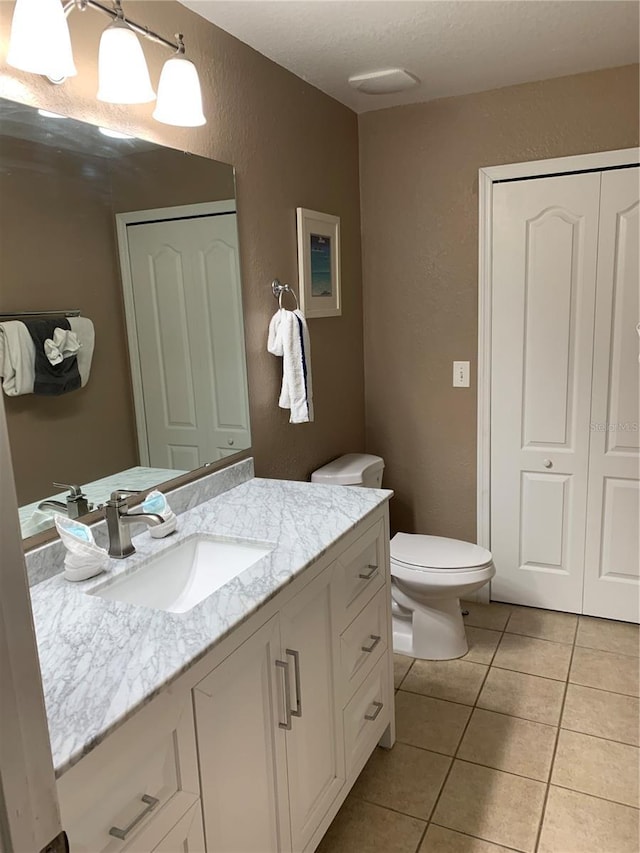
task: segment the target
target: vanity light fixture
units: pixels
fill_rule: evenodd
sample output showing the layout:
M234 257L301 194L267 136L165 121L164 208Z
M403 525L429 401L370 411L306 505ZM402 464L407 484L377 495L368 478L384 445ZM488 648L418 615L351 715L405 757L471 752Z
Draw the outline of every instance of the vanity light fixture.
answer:
M47 76L53 80L60 80L78 74L73 59L70 36L65 11L59 0L17 0L13 14L7 62L11 66L23 71Z
M156 120L163 123L191 127L201 126L207 122L203 112L201 90L197 71L193 63L184 57L184 46L179 35L181 50L178 55L167 60L164 64L159 81L157 101L153 116Z
M53 83L63 83L66 78L76 74L67 19L75 9L82 11L93 9L109 16L113 21L102 34L99 51L99 75L98 100L118 104L134 104L152 102L156 97L138 35L176 52L164 64L160 79L158 99L153 115L158 121L175 126L194 127L205 124L200 83L195 65L185 57L185 48L182 34L176 34L177 42L173 42L124 16L120 0L113 0L113 9L96 0L68 0L64 4L57 0L16 0L7 59L8 64L23 71L47 76Z
M135 104L153 102L156 96L151 84L148 68L140 42L134 31L124 21L120 3L116 7L120 16L102 34L99 47L98 73L99 81L97 99L105 102L117 104Z

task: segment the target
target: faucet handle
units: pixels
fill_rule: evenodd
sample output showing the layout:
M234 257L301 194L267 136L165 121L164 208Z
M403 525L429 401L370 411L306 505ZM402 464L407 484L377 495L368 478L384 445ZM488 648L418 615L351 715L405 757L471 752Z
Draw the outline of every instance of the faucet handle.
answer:
M55 482L54 481L52 485L58 488L65 488L70 490L70 497L82 497L83 493L81 487L75 484L70 484Z

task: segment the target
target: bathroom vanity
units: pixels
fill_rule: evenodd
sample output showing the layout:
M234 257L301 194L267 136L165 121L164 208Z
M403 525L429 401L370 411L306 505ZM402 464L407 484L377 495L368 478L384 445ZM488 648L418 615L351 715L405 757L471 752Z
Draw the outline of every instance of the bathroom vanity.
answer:
M207 851L213 853L313 852L377 743L390 747L394 740L393 677L390 606L388 491L251 479L180 514L178 534L161 541L143 534L133 539L138 553L114 564L114 575L133 574L165 551L167 561L190 537L206 535L219 541L259 545L267 554L187 612L175 612L104 598L105 575L76 585L65 582L59 574L31 588L63 825L74 853Z

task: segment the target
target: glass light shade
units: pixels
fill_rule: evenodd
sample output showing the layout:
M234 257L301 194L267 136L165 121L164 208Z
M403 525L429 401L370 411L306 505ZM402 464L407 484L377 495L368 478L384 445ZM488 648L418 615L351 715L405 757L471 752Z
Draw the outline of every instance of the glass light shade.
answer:
M69 30L66 17L60 0L17 0L13 16L7 62L10 66L24 71L48 76L55 81L78 74L73 59Z
M171 125L189 127L194 127L206 124L206 119L203 112L201 90L197 70L194 64L181 56L175 56L166 61L162 70L158 87L158 97L153 117L160 122Z
M146 103L155 100L155 93L152 87L147 65L141 45L135 33L123 21L117 20L102 33L99 49L99 85L97 95L98 100L118 104L131 104Z

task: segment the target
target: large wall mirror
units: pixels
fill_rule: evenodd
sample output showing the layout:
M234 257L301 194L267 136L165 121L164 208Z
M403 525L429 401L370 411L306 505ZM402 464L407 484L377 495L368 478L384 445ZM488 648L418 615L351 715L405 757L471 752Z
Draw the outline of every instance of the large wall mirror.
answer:
M0 368L23 535L30 537L52 526L54 511L76 514L85 508L84 500L66 501L70 490L53 484L77 485L95 509L116 489L143 490L251 447L233 166L139 140L106 135L98 127L0 99L0 355ZM69 366L70 382L48 381L46 361ZM29 344L41 355L29 361Z

